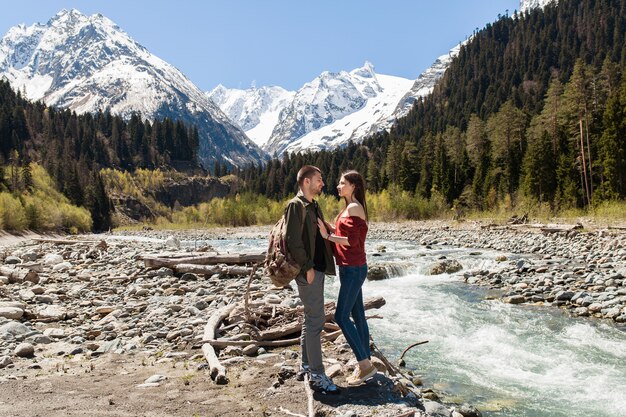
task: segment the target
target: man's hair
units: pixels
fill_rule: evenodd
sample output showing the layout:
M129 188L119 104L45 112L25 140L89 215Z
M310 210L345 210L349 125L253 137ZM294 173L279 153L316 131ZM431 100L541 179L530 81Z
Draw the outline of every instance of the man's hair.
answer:
M307 178L311 179L316 173L320 173L321 175L321 170L318 168L314 166L310 165L304 165L299 171L297 175L297 183L300 188L303 184L304 180Z

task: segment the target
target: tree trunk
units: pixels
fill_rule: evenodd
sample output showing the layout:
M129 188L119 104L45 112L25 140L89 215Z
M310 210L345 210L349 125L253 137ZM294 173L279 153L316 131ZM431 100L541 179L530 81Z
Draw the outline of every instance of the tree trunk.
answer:
M265 261L265 254L235 254L219 255L216 254L212 255L206 255L190 257L160 257L147 255L140 258L144 261L146 267L158 268L163 267L167 267L171 268L176 265L181 264L207 265L226 264L235 264L237 265L253 263L259 263Z

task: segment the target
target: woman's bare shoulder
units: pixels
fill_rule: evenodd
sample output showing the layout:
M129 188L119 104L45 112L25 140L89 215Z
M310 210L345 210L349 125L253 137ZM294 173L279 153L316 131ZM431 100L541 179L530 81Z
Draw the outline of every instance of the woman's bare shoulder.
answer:
M360 204L356 203L350 203L347 207L348 215L351 216L356 216L365 219L365 212L363 208Z

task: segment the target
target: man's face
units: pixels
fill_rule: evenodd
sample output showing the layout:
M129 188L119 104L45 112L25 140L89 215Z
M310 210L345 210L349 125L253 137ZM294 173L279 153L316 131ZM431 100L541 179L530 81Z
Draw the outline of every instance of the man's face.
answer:
M322 180L322 175L318 172L317 172L312 176L310 180L305 180L305 182L308 182L308 189L310 193L316 196L320 194L324 185L323 178Z

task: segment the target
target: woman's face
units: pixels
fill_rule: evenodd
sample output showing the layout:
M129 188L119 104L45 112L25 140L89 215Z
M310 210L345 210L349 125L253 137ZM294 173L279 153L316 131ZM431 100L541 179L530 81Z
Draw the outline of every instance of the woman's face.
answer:
M340 197L350 198L352 195L354 191L354 185L349 182L342 176L337 187L338 193Z

